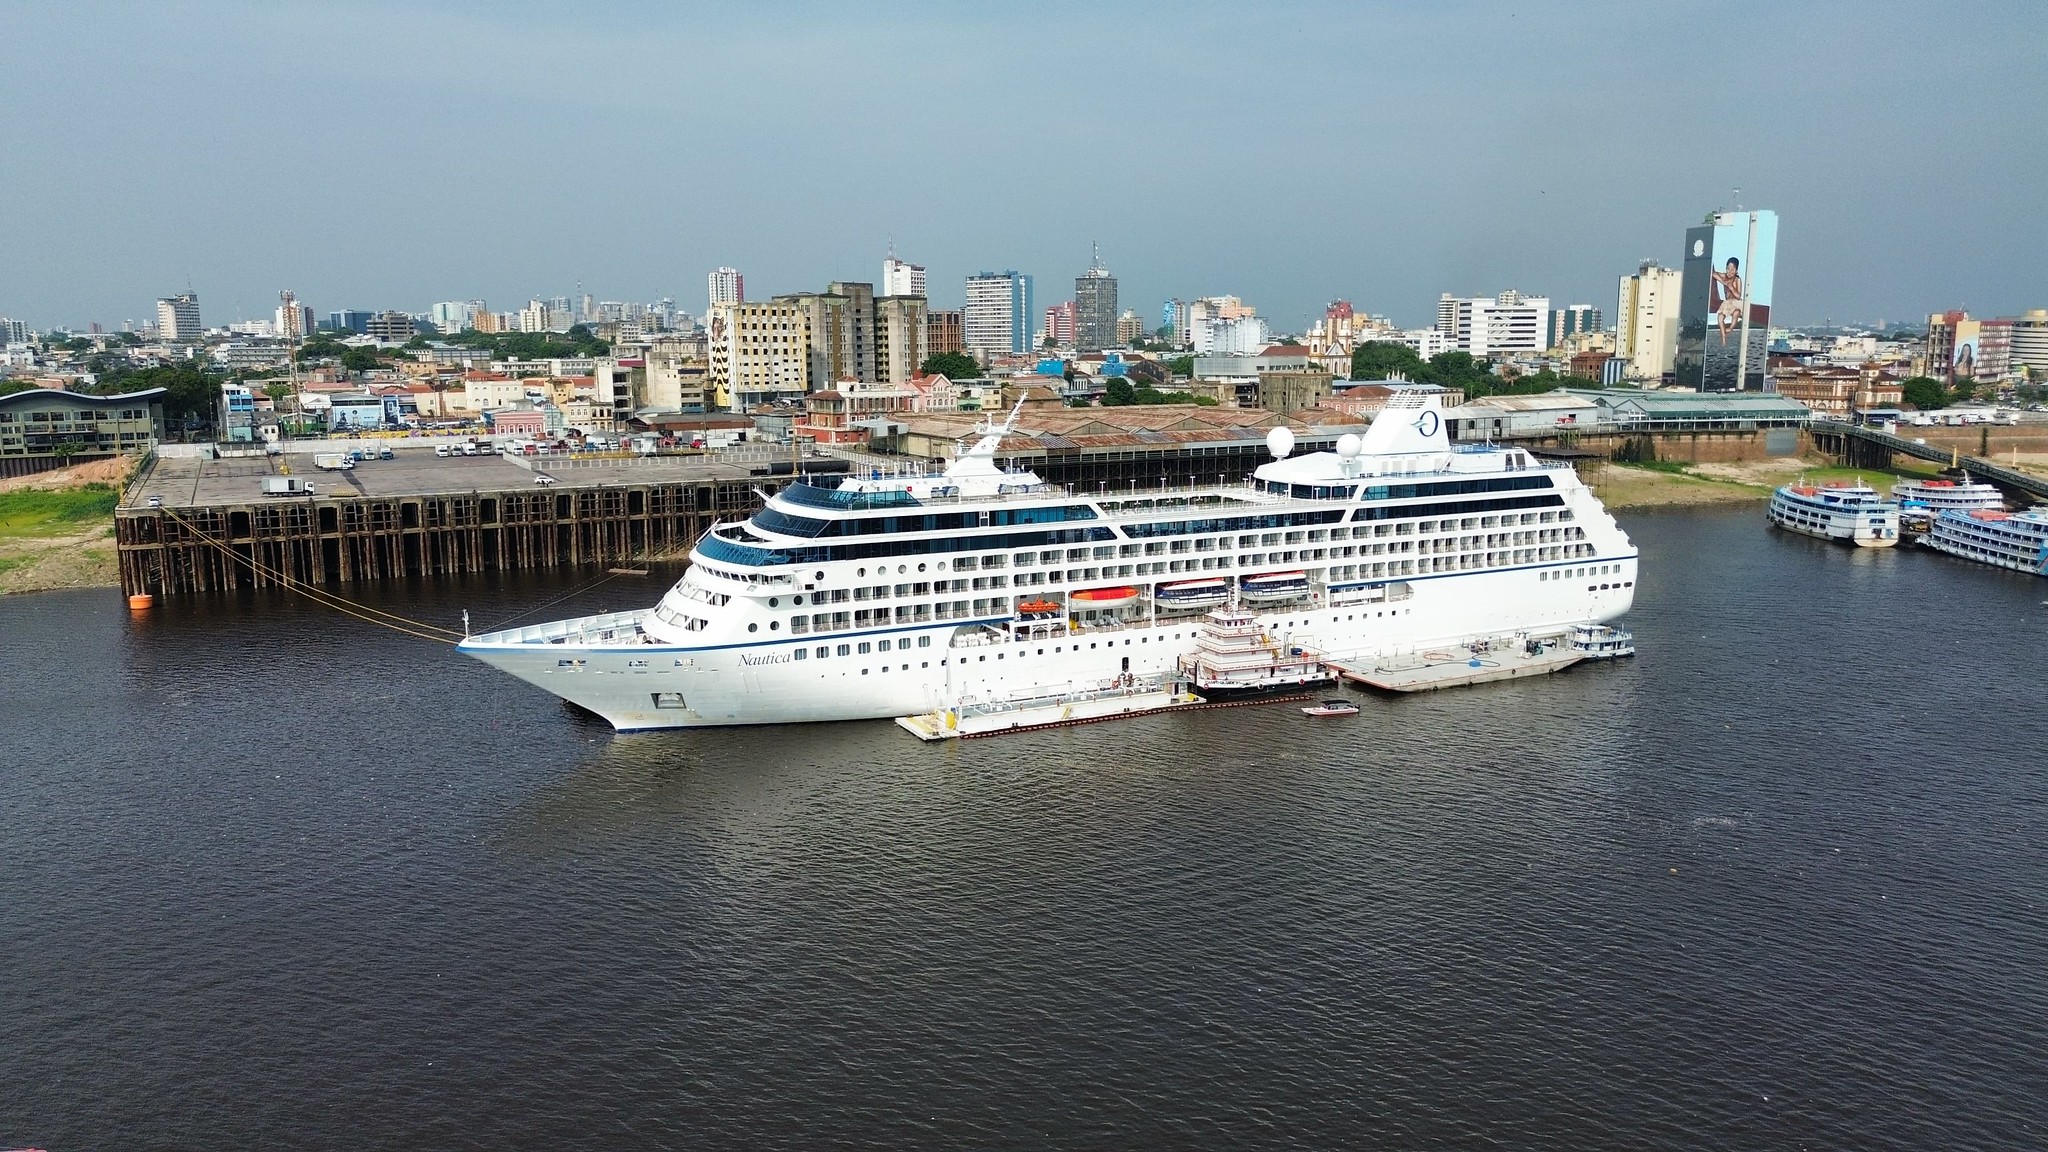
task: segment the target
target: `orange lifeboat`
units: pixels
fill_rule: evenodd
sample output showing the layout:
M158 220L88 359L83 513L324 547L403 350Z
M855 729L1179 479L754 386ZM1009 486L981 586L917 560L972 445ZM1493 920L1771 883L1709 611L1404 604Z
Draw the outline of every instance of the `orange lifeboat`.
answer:
M1070 601L1075 607L1090 610L1108 609L1129 605L1138 598L1139 589L1131 586L1122 586L1077 591L1071 594Z
M1057 603L1046 600L1028 600L1020 603L1017 609L1018 613L1024 615L1040 615L1058 612L1060 607Z

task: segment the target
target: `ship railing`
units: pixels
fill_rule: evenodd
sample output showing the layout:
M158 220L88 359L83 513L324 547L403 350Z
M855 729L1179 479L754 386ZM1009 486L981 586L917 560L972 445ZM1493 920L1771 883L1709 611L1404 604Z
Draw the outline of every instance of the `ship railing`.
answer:
M473 641L497 644L533 644L566 643L571 640L586 643L638 643L646 641L640 625L651 609L639 609L569 619L478 634L467 638Z
M1077 682L1066 691L1053 693L1021 692L997 699L982 699L971 696L962 697L954 710L962 717L996 715L1049 706L1127 697L1164 691L1173 678L1165 675L1142 676L1125 674L1083 686Z

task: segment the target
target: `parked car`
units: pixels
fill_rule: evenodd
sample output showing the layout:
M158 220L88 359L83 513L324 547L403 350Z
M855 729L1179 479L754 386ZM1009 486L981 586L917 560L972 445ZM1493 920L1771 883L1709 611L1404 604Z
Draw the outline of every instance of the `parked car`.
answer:
M451 446L444 443L442 444L436 444L434 449L436 457L445 458L451 455Z

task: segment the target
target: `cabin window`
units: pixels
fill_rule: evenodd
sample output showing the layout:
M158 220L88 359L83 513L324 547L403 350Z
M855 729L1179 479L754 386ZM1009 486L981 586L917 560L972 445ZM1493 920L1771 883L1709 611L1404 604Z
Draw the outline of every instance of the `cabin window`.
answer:
M858 652L861 654L869 654L872 650L872 645L868 642L862 642L858 644Z
M799 661L807 659L807 649L800 647L793 651L793 659Z
M877 651L889 651L891 648L891 641L885 639L877 642Z
M929 647L931 642L931 636L919 636L917 642L917 647Z
M840 644L836 646L836 655L843 657L850 654L850 645L846 644ZM862 649L865 650L865 645Z

